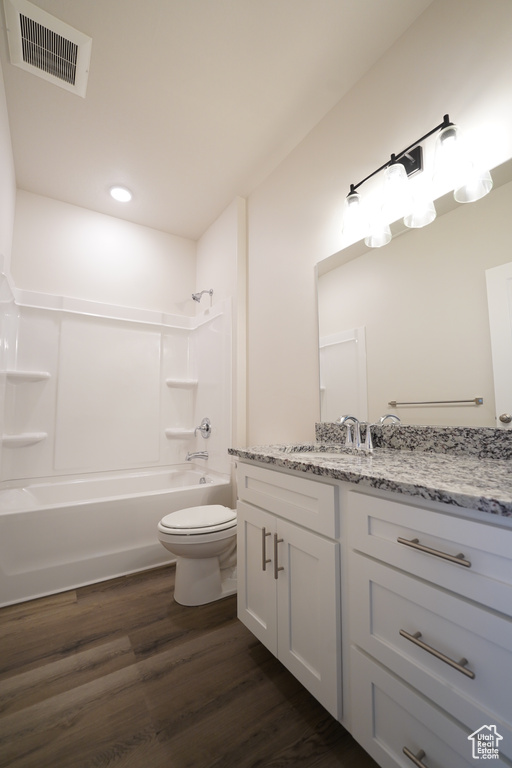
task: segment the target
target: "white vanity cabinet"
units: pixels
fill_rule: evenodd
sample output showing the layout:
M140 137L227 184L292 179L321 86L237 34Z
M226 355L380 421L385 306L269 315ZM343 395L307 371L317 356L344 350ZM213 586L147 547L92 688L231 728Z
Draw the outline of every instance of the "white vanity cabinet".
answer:
M340 569L338 487L334 484L328 484L241 462L237 466L238 504L238 617L336 719L341 717Z
M430 768L452 768L475 765L475 759L492 759L500 765L512 760L512 529L506 520L487 522L461 509L455 515L447 505L432 504L432 509L409 503L405 497L379 496L352 488L346 493L349 537L351 672L351 718L353 735L383 768L423 766ZM491 758L475 752L482 743L499 751L499 757Z

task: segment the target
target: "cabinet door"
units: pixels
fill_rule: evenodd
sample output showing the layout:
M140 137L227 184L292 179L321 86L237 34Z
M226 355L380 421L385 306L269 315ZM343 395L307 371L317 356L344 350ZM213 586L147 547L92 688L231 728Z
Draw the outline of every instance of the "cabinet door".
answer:
M340 597L339 544L280 519L277 524L277 564L277 570L278 634L278 658L333 716L339 718L341 713Z
M273 568L273 536L276 530L276 522L275 517L260 509L239 501L237 507L237 569L238 591L238 617L247 628L277 657L277 599Z
M351 648L352 696L352 735L382 768L413 768L418 765L427 768L471 768L478 763L472 758L472 745L469 738L470 731L445 714L417 692L357 649ZM490 763L502 766L502 759Z

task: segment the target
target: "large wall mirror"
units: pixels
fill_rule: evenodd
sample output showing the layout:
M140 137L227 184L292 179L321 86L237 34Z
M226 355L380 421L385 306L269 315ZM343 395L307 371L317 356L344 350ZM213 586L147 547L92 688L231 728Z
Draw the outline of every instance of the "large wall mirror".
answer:
M497 421L489 313L488 284L497 267L512 262L512 160L492 171L494 187L490 194L475 203L463 205L455 203L451 194L436 201L437 219L424 229L400 231L398 224L392 242L381 249L367 249L361 242L317 263L320 351L320 392L322 421L333 421L343 414L351 413L362 420L377 421L384 413L395 412L405 424L481 426L508 426ZM508 409L512 415L512 387ZM510 305L508 294L504 294L504 302ZM389 402L404 403L390 407Z

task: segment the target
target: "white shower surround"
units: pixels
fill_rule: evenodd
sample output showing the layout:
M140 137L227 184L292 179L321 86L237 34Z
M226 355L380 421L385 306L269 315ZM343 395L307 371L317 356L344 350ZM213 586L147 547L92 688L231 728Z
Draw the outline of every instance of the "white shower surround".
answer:
M43 372L48 377L31 381L9 378L3 382L3 434L10 438L2 444L0 480L7 480L57 476L64 474L166 466L183 462L187 451L209 449L209 468L219 472L229 472L228 448L231 434L231 300L225 300L194 317L171 315L14 290L14 300L10 300L7 279L3 279L5 301L0 300L2 343L1 370L8 371ZM46 434L46 438L19 450L11 446L15 435ZM192 432L206 415L212 422L212 434L208 442ZM172 438L173 433L181 433L181 439Z
M203 503L231 503L229 444L231 435L231 300L225 300L192 318L88 302L11 289L4 276L0 294L1 365L0 412L3 423L0 463L0 514L10 519L0 544L0 602L13 602L165 563L165 552L156 538L156 524L163 515L178 508ZM187 451L208 450L209 456L203 471L216 475L222 489L222 500L210 498L207 491L214 486L200 486L200 500L195 491L183 497L183 489L171 491L171 474L184 463ZM37 539L51 544L47 552L60 552L68 565L55 567L66 576L46 583L36 564ZM35 507L20 507L18 490L28 488L25 498L34 498L32 489L45 489L46 496L64 492L72 492L88 486L95 498L86 501L78 497L62 506L57 497L47 504L40 499ZM157 493L127 490L135 475L156 473L162 486ZM27 586L2 595L18 560L27 566ZM83 559L73 548L84 530L95 530L88 546L91 552L96 548L101 568L89 554ZM23 537L12 522L19 515L19 522L31 519L34 537L23 551ZM113 475L119 490L115 504L102 489L98 479ZM193 430L206 415L212 422L212 435L207 441ZM159 511L145 514L149 496ZM42 555L47 570L52 573L51 556ZM116 547L113 526L121 532ZM146 550L148 541L155 542L150 555ZM33 568L25 552L32 551Z

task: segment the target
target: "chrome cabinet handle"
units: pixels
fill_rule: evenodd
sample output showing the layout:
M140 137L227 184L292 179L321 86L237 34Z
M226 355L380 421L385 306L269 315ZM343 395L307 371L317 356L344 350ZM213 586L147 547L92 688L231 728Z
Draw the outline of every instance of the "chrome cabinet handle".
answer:
M420 544L417 538L410 540L401 537L397 537L397 542L404 545L449 561L450 562L467 567L471 567L471 562L466 559L462 553L455 556L449 554Z
M262 570L266 572L266 564L271 562L271 558L266 558L266 537L271 535L271 533L266 531L266 527L262 527Z
M403 752L414 764L418 768L426 768L425 763L421 762L426 755L425 752L421 749L415 756L407 747L403 747Z
M284 570L284 566L278 566L278 544L284 541L283 537L279 539L277 534L274 534L274 577L277 581L278 577L278 572Z
M413 636L404 630L400 629L399 634L406 639L429 653L471 679L475 679L475 673L465 667L467 666L468 660L464 658L457 662L439 651L420 640L421 632L416 632Z

